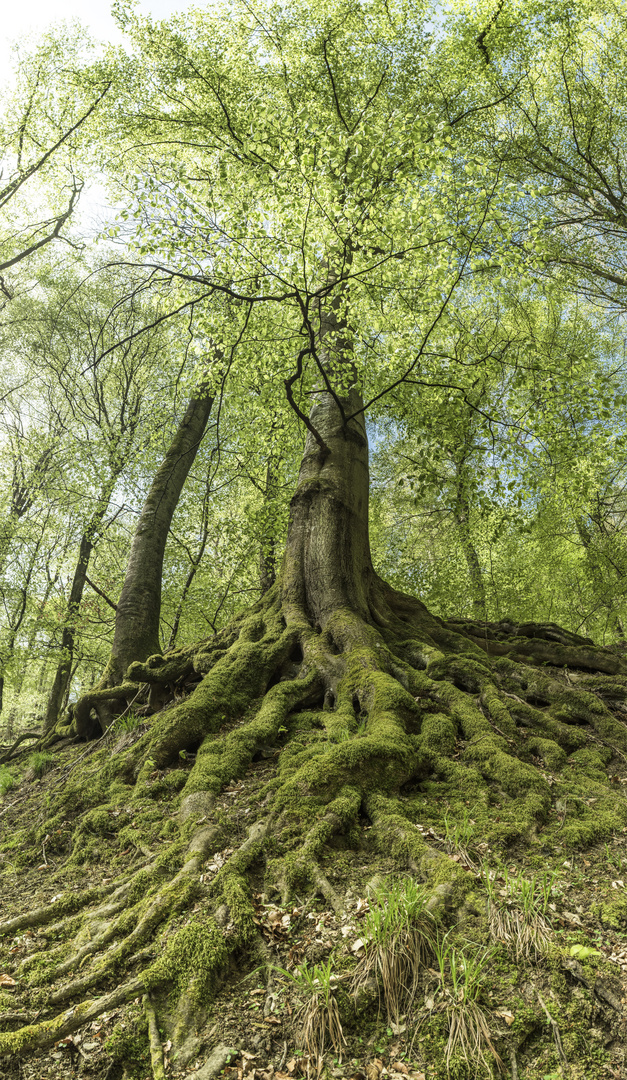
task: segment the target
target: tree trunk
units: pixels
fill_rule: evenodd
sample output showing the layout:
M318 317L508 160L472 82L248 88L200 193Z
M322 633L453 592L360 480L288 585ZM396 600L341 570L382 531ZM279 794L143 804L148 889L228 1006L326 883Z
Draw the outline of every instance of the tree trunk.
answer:
M268 530L267 535L262 537L259 555L259 582L260 592L262 596L266 594L274 584L276 580L277 566L276 539L273 531ZM278 463L276 457L271 453L267 459L264 497L266 504L275 497L278 477L277 468Z
M53 728L61 713L68 694L76 643L76 630L91 556L117 481L124 467L124 459L119 458L113 467L98 500L90 521L81 538L78 557L73 577L61 643L62 657L57 667L48 700L44 720L44 731L47 732Z
M130 664L160 652L160 622L162 575L165 550L172 518L207 424L214 398L202 389L190 402L172 442L154 478L134 535L124 583L117 607L113 647L106 675L112 685L122 681Z
M326 390L315 395L309 419L325 445L321 447L312 434L308 433L296 491L292 500L282 580L282 600L288 609L297 608L317 629L324 629L331 615L342 609L349 609L365 619L369 618L369 594L375 578L369 547L368 512L369 479L368 446L361 396L356 389L339 400L347 416L356 415L345 425L338 404Z
M81 539L78 558L72 582L65 624L63 628L61 642L62 658L57 666L51 690L48 698L44 720L44 732L48 731L57 723L69 683L76 641L76 624L83 595L87 571L93 547L94 531L91 527L95 524L93 518L89 529L84 533ZM104 512L99 516L98 525L101 523Z
M477 619L486 619L486 598L479 557L473 542L470 530L470 513L468 500L464 491L462 481L457 484L454 515L462 548L466 561L471 587L473 616Z

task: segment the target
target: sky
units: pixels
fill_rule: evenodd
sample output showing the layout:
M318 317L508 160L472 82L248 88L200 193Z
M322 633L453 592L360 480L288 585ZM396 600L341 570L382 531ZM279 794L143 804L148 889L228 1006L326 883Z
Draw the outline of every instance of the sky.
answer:
M11 42L25 34L37 34L56 22L67 19L77 18L87 27L93 37L99 40L117 42L122 40L110 13L111 0L4 0L0 28L0 79L4 80L9 74L11 66ZM138 0L136 8L140 13L149 14L156 18L166 18L173 13L183 11L193 6L204 8L203 0L148 0Z
M94 39L105 42L121 43L123 39L110 13L111 0L4 0L0 25L0 83L12 84L12 43L25 35L37 36L55 23L76 18L83 24ZM92 177L83 192L75 218L79 219L83 233L98 233L105 223L109 222L115 211L110 205L104 188ZM135 8L137 12L158 19L195 7L202 9L207 6L207 0L136 0Z

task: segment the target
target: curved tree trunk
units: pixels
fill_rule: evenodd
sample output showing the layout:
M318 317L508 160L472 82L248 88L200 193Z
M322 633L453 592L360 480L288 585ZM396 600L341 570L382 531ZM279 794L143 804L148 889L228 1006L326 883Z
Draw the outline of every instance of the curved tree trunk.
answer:
M207 424L214 398L202 389L190 402L172 442L154 478L134 535L124 583L117 606L114 638L111 657L104 676L112 686L123 679L129 665L161 651L159 634L163 560L172 518Z

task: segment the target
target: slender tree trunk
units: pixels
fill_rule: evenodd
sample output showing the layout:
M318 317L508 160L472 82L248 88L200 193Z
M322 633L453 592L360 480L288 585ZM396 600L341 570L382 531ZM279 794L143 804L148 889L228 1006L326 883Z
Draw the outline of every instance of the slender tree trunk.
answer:
M85 586L85 578L93 548L93 540L94 532L90 529L82 535L79 550L79 554L73 577L68 604L66 620L62 633L61 643L62 657L56 669L52 686L48 698L44 720L44 731L49 731L57 722L69 682L76 640L76 625ZM102 520L104 512L99 517L98 525ZM90 526L95 524L93 518Z
M276 539L272 534L262 540L259 556L259 581L261 596L265 595L276 581L277 564L276 551ZM277 482L277 460L271 453L267 461L265 485L265 497L266 503L276 496Z
M140 516L133 540L125 580L117 607L114 638L110 659L100 686L116 685L123 681L129 665L161 651L159 631L160 623L162 576L165 550L172 518L207 424L214 398L202 389L190 402L172 442L156 474Z
M91 556L117 481L123 469L124 461L120 458L112 471L100 495L96 508L80 541L78 557L73 577L61 642L62 657L57 667L48 700L44 720L44 732L52 729L60 716L68 694L76 644L76 630Z
M471 585L473 616L484 621L486 617L486 603L485 590L479 557L473 542L470 527L470 510L468 500L464 491L463 481L457 482L454 515L462 548L466 562Z
M603 570L596 560L592 533L583 517L577 517L576 522L576 527L583 547L586 553L593 577L597 578L601 587L605 584ZM618 637L624 642L626 637L624 625L614 596L610 595L603 602L614 624L614 628ZM623 573L613 560L608 559L619 580L623 577ZM601 526L597 521L597 528L601 531Z

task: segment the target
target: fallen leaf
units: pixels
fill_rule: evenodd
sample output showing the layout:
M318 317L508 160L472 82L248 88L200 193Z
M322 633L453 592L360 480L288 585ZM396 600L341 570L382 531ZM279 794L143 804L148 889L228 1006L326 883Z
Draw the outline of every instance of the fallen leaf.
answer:
M396 1071L405 1074L409 1074L409 1069L405 1063L400 1061L396 1061L398 1062L393 1063L391 1067Z
M495 1015L500 1018L504 1020L509 1027L514 1023L515 1016L508 1010L496 1011Z
M365 941L359 937L351 946L351 952L356 953L365 948Z
M264 1018L265 1022L272 1025L280 1026L281 1022L277 1017L273 1016L269 1016Z
M0 977L0 986L5 987L13 987L17 985L17 982L8 975L3 973Z

